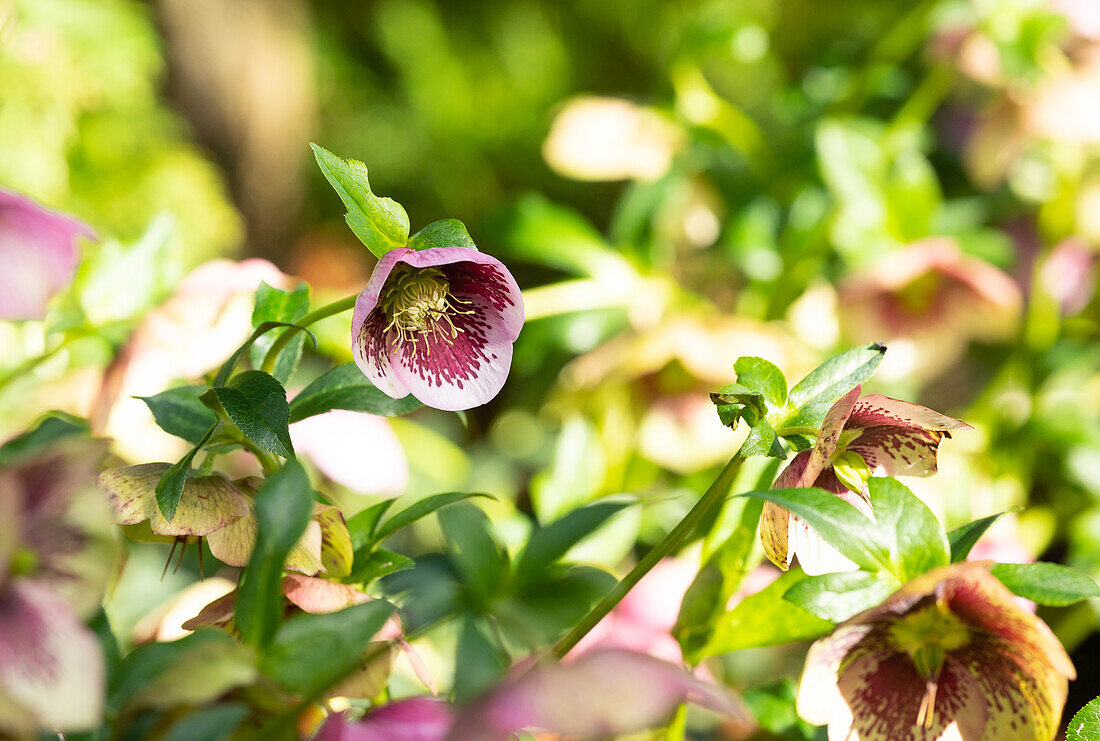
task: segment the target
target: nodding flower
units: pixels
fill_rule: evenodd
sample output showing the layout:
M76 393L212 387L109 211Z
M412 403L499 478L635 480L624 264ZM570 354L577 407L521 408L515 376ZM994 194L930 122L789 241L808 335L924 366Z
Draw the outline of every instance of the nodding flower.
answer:
M524 321L522 297L514 278L499 260L471 248L450 245L417 251L405 248L390 251L381 258L355 305L352 329L352 350L357 365L380 390L396 399L411 394L426 405L445 410L462 410L485 404L501 390L511 365L512 348Z

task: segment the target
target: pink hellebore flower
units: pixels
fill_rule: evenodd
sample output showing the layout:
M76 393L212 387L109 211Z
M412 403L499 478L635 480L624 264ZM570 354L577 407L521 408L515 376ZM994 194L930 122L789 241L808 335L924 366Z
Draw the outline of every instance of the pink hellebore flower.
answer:
M395 399L411 394L425 404L443 410L462 410L485 404L501 390L511 364L512 348L524 321L522 297L517 283L502 263L490 256L467 247L449 246L417 251L405 248L391 250L380 259L368 283L356 300L352 328L353 355L357 364L378 388Z
M403 448L388 421L384 418L364 413L345 410L333 410L292 423L289 429L294 448L298 455L306 455L325 476L359 494L370 495L395 495L403 492L409 480L409 464Z
M873 516L865 491L865 481L872 473L889 476L929 476L936 472L938 446L949 430L970 429L966 423L918 405L878 395L860 396L861 386L857 385L833 405L823 422L814 447L797 453L775 482L773 488L817 487L836 494L868 515ZM814 575L855 569L855 565L826 543L803 521L778 505L766 502L761 523L761 542L769 559L782 569L787 569L796 553L804 571Z
M104 695L104 662L98 639L82 622L98 608L106 578L112 569L115 552L109 538L84 527L95 524L95 504L106 510L90 483L106 447L98 441L53 442L49 450L18 459L0 472L0 737L33 735L35 731L80 731L93 729L100 722Z
M0 188L0 271L0 319L36 319L44 316L49 300L72 279L78 260L76 238L95 239L95 234L87 225L73 218L47 210L28 198Z
M358 722L350 723L335 715L326 721L316 738L321 741L506 741L523 729L562 735L578 739L599 739L637 732L664 722L683 701L695 703L724 715L745 731L752 727L751 716L737 698L726 689L693 677L677 666L646 655L623 650L611 649L590 652L570 663L545 663L503 681L471 704L456 711L422 698L394 704L373 712Z
M1067 679L1075 678L1074 666L1056 637L1042 621L1020 608L1007 588L988 572L988 564L962 563L936 569L910 582L882 603L846 621L811 647L798 691L797 710L811 724L829 724L829 740L892 741L907 739L914 741L1044 741L1055 737L1067 693Z

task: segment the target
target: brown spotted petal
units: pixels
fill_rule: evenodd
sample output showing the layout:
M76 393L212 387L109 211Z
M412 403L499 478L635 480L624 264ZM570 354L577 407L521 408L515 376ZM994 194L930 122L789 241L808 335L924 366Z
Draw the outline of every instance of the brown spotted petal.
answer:
M771 502L765 501L763 508L760 529L760 540L764 551L771 562L783 570L788 570L793 554L788 547L789 531L789 522L792 516L789 511ZM799 487L811 454L811 451L800 451L791 461L773 484L774 489Z
M947 416L917 404L873 394L861 397L855 404L846 426L853 429L881 426L892 426L944 431L970 429L970 425L961 420Z
M938 448L943 436L943 432L912 427L877 426L864 429L858 437L848 445L847 449L862 456L870 469L877 474L889 476L909 476L926 477L936 473Z
M315 507L314 519L319 524L321 535L321 557L325 573L333 577L346 577L350 572L354 556L353 548L349 532L340 509L334 506L318 504Z
M155 488L162 475L171 467L169 463L150 463L104 471L97 477L97 485L108 497L115 510L117 524L129 526L147 520L153 533L167 536L208 535L222 528L227 524L248 514L248 501L227 478L220 474L188 477L175 516L171 522L165 519L157 504Z
M789 484L786 486L799 487L811 486L825 468L830 465L841 435L861 393L861 385L857 385L841 398L831 407L822 424L805 469L796 483Z
M223 563L233 566L243 567L248 565L256 540L258 527L254 510L250 503L246 515L234 520L225 526L209 534L206 538L212 554ZM311 519L299 541L289 552L284 567L287 570L311 575L323 570L322 555L322 530L317 520Z
M902 587L880 605L852 618L811 648L798 691L798 713L809 722L829 725L829 739L851 738L868 741L960 739L964 741L1047 741L1055 736L1066 696L1067 682L1076 673L1062 646L1043 622L1020 608L1008 590L981 563L964 563L936 569ZM960 645L946 644L941 667L931 675L922 675L908 652L901 647L895 629L924 610L939 609L966 628Z

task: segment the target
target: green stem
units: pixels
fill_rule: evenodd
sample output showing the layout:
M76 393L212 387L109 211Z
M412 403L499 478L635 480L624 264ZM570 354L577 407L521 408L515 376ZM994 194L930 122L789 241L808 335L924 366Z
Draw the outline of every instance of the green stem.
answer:
M740 455L734 455L707 490L682 520L638 562L632 570L568 633L553 648L554 655L559 658L565 656L595 625L600 622L657 563L670 554L687 538L698 525L726 496L741 466L743 459Z
M358 295L356 294L344 298L321 307L292 322L303 329L318 321L354 308ZM281 352L289 343L295 334L300 330L296 328L291 328L283 332L275 341L267 353L262 363L261 370L267 373L271 373Z

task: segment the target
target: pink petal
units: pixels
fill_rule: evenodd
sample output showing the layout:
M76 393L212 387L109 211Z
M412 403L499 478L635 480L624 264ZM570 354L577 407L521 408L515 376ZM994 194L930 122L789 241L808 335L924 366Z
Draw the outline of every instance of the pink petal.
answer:
M104 691L104 661L98 640L73 614L66 604L45 587L26 580L16 580L9 584L0 600L0 690L18 706L33 715L35 725L42 730L84 731L94 728L101 720Z
M943 432L912 427L880 426L864 429L860 436L848 445L848 450L860 454L873 472L889 476L929 476L937 472L937 453Z
M496 396L506 381L512 358L512 342L500 313L480 297L472 297L467 308L475 313L455 316L451 319L460 332L446 343L437 336L423 337L417 344L391 345L389 349L390 362L400 383L424 404L438 409L452 411L472 408L486 403Z
M726 689L697 679L676 665L639 653L613 649L587 653L571 663L539 665L514 680L504 683L460 714L449 737L450 741L484 741L508 738L511 733L527 728L583 738L600 738L635 732L662 723L681 702L689 701L723 714L747 729L751 724L750 717L741 703Z
M33 319L42 317L51 298L72 279L78 260L76 238L95 239L95 234L86 224L67 216L45 209L30 199L12 192L0 189L0 266L0 319Z
M398 399L407 396L409 392L397 377L390 359L387 345L388 341L385 335L386 319L380 308L364 314L360 322L360 303L367 290L366 288L357 301L352 329L352 347L353 357L357 365L378 389L392 398ZM383 259L394 253L390 251Z
M418 697L386 705L372 711L358 721L348 722L343 716L333 715L327 719L315 737L315 741L445 741L453 719L453 713L446 702L432 698Z
M922 406L880 395L867 395L860 398L856 403L847 424L849 428L858 429L885 425L899 427L911 427L929 430L943 431L972 428L961 420L949 417Z
M283 590L286 597L292 604L309 613L319 614L335 612L370 600L369 596L349 585L320 578L291 573L283 579Z
M857 385L834 403L825 417L805 469L797 486L809 486L830 462L836 450L839 438L856 404L862 389L861 385Z
M385 419L368 414L344 410L332 411L310 417L290 425L290 434L296 451L307 456L327 477L359 494L376 495L402 493L408 481L409 467L405 453L391 426Z

